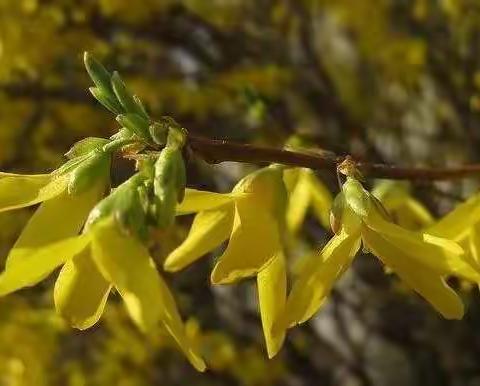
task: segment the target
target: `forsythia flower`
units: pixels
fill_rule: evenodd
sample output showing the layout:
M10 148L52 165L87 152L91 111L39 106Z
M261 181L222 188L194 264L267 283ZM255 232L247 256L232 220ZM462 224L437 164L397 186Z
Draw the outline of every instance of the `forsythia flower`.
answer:
M395 223L405 228L413 230L422 229L432 224L434 220L427 208L416 199L410 195L408 183L386 180L380 180L375 186L372 193L382 204L388 213L393 219Z
M21 288L37 284L61 265L65 264L56 282L54 294L57 310L74 326L81 329L88 328L97 322L102 313L111 288L115 287L120 294L133 321L145 332L152 330L161 321L197 370L204 371L205 365L202 359L193 349L187 336L173 297L167 286L159 275L147 250L136 238L123 233L112 217L98 222L82 235L68 238L32 251L13 265L8 265L5 271L0 277L0 294L5 295Z
M331 193L325 186L316 176L313 170L305 168L293 168L284 171L284 177L288 192L290 192L288 201L287 212L287 225L289 230L293 233L297 232L300 228L304 220L310 205L315 215L323 227L328 228L330 211L333 199Z
M103 170L92 182L91 186L78 193L70 194L68 190L72 179L71 173L57 173L37 175L24 175L0 173L0 212L26 207L41 203L29 221L7 257L6 266L7 268L16 263L24 264L24 258L28 255L35 253L38 248L75 236L80 232L90 211L102 197L106 189L108 178L107 171L110 160L106 160L106 165Z
M387 220L381 204L354 179L348 178L333 205L335 235L320 252L302 270L289 295L285 311L275 326L286 327L305 322L314 315L324 301L334 283L348 267L363 243L366 248L394 272L410 287L432 304L445 318L458 319L463 316L463 304L455 292L446 284L444 277L453 274L475 281L479 281L479 275L463 258L463 249L455 242L425 233L417 233L402 228Z
M224 194L187 190L184 202L178 208L179 214L186 213L199 212L196 216L186 240L166 258L164 267L168 271L177 271L182 269L229 239L228 245L224 253L219 258L212 272L211 279L214 284L226 284L256 274L261 317L266 340L268 354L271 358L279 351L284 338L284 331L272 332L272 325L283 309L286 296L286 268L282 244L283 210L285 203L285 190L282 179L282 169L275 167L269 167L255 172L241 180L230 194Z

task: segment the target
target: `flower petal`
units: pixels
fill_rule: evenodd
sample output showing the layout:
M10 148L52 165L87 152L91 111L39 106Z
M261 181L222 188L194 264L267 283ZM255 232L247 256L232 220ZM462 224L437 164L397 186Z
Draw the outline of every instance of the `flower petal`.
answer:
M188 235L184 242L167 257L164 263L165 270L173 272L178 271L189 265L218 246L227 239L230 234L233 224L234 212L234 208L228 205L219 210L202 211L196 215Z
M177 207L177 215L181 215L199 212L200 211L215 209L226 204L233 204L235 200L244 196L242 193L219 193L190 189L185 189L185 198Z
M372 210L367 220L368 227L379 234L390 243L398 246L412 259L426 267L436 272L440 275L450 275L454 274L475 281L480 281L480 273L475 270L463 257L464 251L458 244L453 241L423 233L410 231L396 225L385 220L379 215Z
M468 236L468 233L471 227L480 222L480 192L470 198L465 202L460 204L453 210L443 217L425 231L430 234L454 240L460 240Z
M6 263L8 267L22 260L24 256L33 253L36 249L65 238L77 235L81 230L89 212L100 198L104 190L104 184L99 184L87 192L77 195L70 195L65 191L60 195L45 202L38 208L23 230L19 238L8 255Z
M280 241L278 226L277 221L271 213L256 199L247 199L237 200L233 229L231 237L226 250L223 255L219 258L217 263L212 272L211 279L214 284L227 284L246 277L251 276L256 274L269 264L279 249Z
M124 301L132 320L144 331L149 331L156 327L158 322L162 321L165 325L166 329L170 332L190 361L198 370L202 371L206 368L203 360L193 349L189 340L185 334L185 330L172 295L158 273L153 262L144 246L133 237L127 237L120 232L114 220L110 219L98 223L92 230L93 240L93 258L104 277L108 279L117 289Z
M387 240L380 234L367 228L362 233L363 240L374 255L378 257L383 263L389 267L410 287L431 303L436 310L448 319L460 319L463 317L464 309L462 301L454 291L448 286L440 275L418 263L405 253L405 249L393 244Z
M296 184L289 196L288 200L287 217L287 225L289 230L293 233L297 232L301 226L304 220L311 200L310 185L309 181L304 174L300 174Z
M12 265L8 266L0 276L0 295L2 296L22 288L32 286L46 278L51 272L78 253L87 246L89 239L84 235L65 239L34 250L29 253L24 255L21 260Z
M284 311L286 300L286 274L285 257L280 250L269 265L257 274L257 281L259 305L265 339L269 358L273 358L279 351L285 339L285 328L277 329L273 329L274 324L280 318Z
M311 196L311 203L313 207L314 212L321 224L324 228L329 229L330 225L330 212L333 202L333 198L330 192L323 183L320 182L313 172L314 171L309 170L308 179L310 184Z
M62 268L55 284L54 291L54 298L56 310L62 317L66 319L71 326L82 330L87 329L96 324L103 312L111 287L110 283L105 280L93 261L90 248L85 248L82 252L66 262Z
M314 315L318 310L331 290L335 282L348 267L360 247L360 239L359 234L350 235L343 232L338 235L336 235L327 243L325 247L306 263L294 284L288 298L285 312L280 323L285 326L289 327L298 324L303 323Z
M31 206L50 199L62 193L66 188L68 181L65 176L57 177L49 174L39 175L15 175L3 173L0 176L0 212Z

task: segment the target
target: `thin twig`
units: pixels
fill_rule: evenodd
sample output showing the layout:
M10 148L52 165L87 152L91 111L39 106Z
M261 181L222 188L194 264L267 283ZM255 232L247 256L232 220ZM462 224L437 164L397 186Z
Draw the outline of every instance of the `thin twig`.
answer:
M189 135L187 141L191 150L199 155L209 163L219 163L227 161L252 163L259 164L277 163L291 166L304 167L319 170L329 170L336 173L338 166L348 157L344 156L333 156L328 153L322 154L305 153L288 150L237 143L221 140L208 139ZM480 164L473 164L449 168L417 167L400 167L392 165L353 161L358 171L366 177L375 178L382 178L398 180L420 180L425 181L458 179L469 177L480 176Z

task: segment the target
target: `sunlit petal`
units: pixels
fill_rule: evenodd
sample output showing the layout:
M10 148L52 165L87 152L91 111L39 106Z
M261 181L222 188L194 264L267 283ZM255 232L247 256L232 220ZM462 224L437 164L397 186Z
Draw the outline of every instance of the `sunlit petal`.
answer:
M95 324L101 316L110 291L111 285L101 274L92 259L90 248L85 248L83 251L70 260L65 263L61 270L54 287L54 299L57 312L73 327L83 330L89 328Z
M296 280L288 297L286 309L281 322L284 326L292 326L304 322L313 316L318 310L325 299L328 295L335 282L347 268L360 247L360 239L359 234L355 235L349 235L344 232L339 235L335 235L327 244L321 252L317 252L314 258L310 259L305 265Z
M32 286L38 283L47 277L51 272L78 253L87 246L89 239L83 235L62 240L52 244L33 250L29 253L24 255L21 260L10 266L7 266L6 270L0 275L0 294L2 296L22 288Z
M298 231L302 224L305 218L311 199L310 185L308 179L304 175L300 174L296 184L291 193L288 199L287 218L287 225L289 230L294 233Z
M257 281L259 304L264 334L269 358L273 357L277 354L281 347L285 338L285 328L281 328L273 329L274 323L278 321L284 311L286 299L286 272L285 259L282 252L278 252L270 264L257 275Z
M188 235L185 241L167 257L164 264L164 268L168 271L179 271L218 246L229 237L233 226L234 208L228 205L218 210L203 211L196 215Z
M184 199L177 207L177 215L180 215L194 213L201 211L215 209L226 204L233 204L236 199L240 198L245 195L241 193L217 193L192 189L186 189Z
M10 252L7 258L7 267L9 267L17 262L22 260L25 255L30 254L36 249L65 238L77 235L81 230L90 211L101 197L104 191L104 186L102 182L85 193L78 195L70 195L65 191L56 197L44 202L35 212L23 230L19 238Z
M257 274L261 270L272 260L279 248L280 244L279 231L277 221L271 213L260 202L255 199L244 199L237 202L232 234L226 250L219 259L211 275L211 279L214 284L227 284L243 278Z
M128 237L122 234L113 220L106 220L96 225L93 229L93 257L102 274L115 286L122 297L132 319L143 331L149 331L155 328L160 320L178 343L193 365L202 372L205 368L205 364L199 355L195 353L185 333L184 328L173 298L165 283L158 273L148 252L142 244L132 237Z
M406 254L420 264L436 272L441 275L449 275L454 274L475 281L480 281L480 275L463 257L464 251L458 244L453 241L423 233L410 231L384 220L381 216L372 212L367 221L368 227L381 234L383 238L391 244L397 245Z
M49 174L43 175L19 175L3 174L3 178L0 174L0 212L31 206L50 199L62 193L66 188L68 180L65 176L57 177Z
M376 232L367 228L362 233L363 239L370 251L381 260L389 267L410 287L417 292L429 302L447 319L460 319L463 317L464 309L462 301L454 291L448 286L440 275L418 263L405 253L405 248L400 247L393 244Z

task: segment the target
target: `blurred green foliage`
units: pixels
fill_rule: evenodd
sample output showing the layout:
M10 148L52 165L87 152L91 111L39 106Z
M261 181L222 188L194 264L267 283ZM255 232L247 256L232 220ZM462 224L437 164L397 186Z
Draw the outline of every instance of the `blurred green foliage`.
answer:
M119 69L132 90L146 102L153 117L169 114L194 134L281 147L292 134L302 135L320 147L366 159L409 165L444 165L480 160L480 3L475 0L210 0L81 0L0 0L0 170L34 172L54 170L71 144L85 136L110 136L115 123L85 90L90 85L81 60L82 51L91 51L110 68ZM414 384L449 385L479 384L480 372L478 365L480 307L472 299L469 319L456 325L438 320L428 308L379 278L377 266L362 261L351 280L337 291L322 321L338 332L323 334L315 323L292 334L283 353L273 361L266 360L250 287L210 289L206 284L207 263L185 271L174 282L181 311L192 316L188 328L204 352L212 370L204 376L193 371L162 334L145 337L136 332L119 305L110 304L100 327L86 333L70 331L52 311L48 285L0 300L0 386L193 385L240 385L265 386L271 384L375 385ZM438 214L453 206L452 197L468 195L477 185L477 181L415 186L417 197L439 193L426 204ZM199 166L189 169L190 183L224 189L244 171L218 166L214 174ZM0 215L0 260L6 253L31 212L24 210ZM308 227L292 253L299 256L325 236L316 226ZM163 237L155 255L159 261L184 237L185 230L179 227ZM116 172L120 178L129 172L128 165L120 163ZM327 183L335 189L333 176L324 176ZM364 333L373 338L367 342Z

